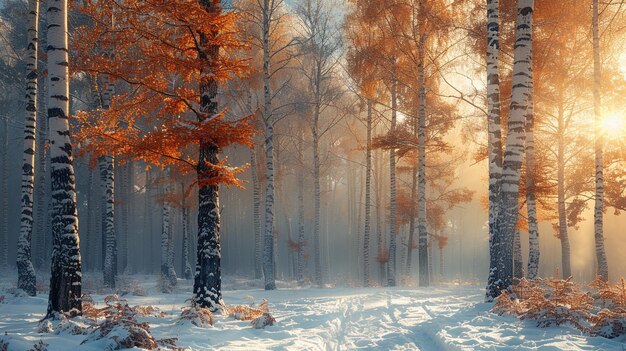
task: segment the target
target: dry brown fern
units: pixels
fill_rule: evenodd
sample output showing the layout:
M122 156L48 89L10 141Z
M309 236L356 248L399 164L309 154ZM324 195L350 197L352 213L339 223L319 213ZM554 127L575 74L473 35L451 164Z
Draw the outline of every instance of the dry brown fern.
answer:
M264 299L258 306L251 305L251 306L242 305L226 306L223 307L225 314L237 320L247 321L257 319L265 313L269 313L268 301Z
M212 326L214 323L213 314L209 308L204 308L199 305L192 299L189 306L184 307L179 318L178 323L184 323L189 322L194 325L198 327L203 327Z

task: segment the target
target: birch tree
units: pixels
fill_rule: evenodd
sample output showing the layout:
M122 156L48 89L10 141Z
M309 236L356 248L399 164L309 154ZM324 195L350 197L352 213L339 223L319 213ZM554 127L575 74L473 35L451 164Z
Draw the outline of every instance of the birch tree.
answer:
M497 236L496 219L498 217L500 186L501 188L502 166L502 148L500 118L500 89L499 66L499 53L500 49L499 34L499 0L487 0L487 7L487 87L488 121L489 189L489 236L490 258L490 269L488 279L488 286L494 285L497 278L497 257L499 250L499 236Z
M35 167L36 134L38 78L38 66L37 62L38 42L39 0L30 0L28 4L29 8L29 21L26 66L27 71L26 80L26 94L27 100L26 105L24 137L24 155L22 172L20 236L18 240L17 257L18 279L18 288L23 290L30 296L36 296L36 278L34 268L32 263L31 246L33 231L33 195L34 191Z
M275 277L275 222L276 197L275 188L275 128L277 123L289 113L289 106L285 104L276 104L276 98L288 88L290 78L282 73L291 64L291 49L296 43L286 33L287 29L288 17L283 0L260 0L252 2L241 1L239 5L249 21L251 29L250 34L251 38L250 43L253 49L258 51L262 58L261 67L257 67L261 76L262 86L261 111L260 116L264 139L263 145L264 153L264 180L265 184L264 201L264 220L262 237L263 257L262 264L265 290L276 290Z
M604 245L603 221L604 209L604 180L603 139L601 133L601 72L600 49L599 16L599 0L593 0L592 34L593 40L594 84L593 82L595 139L594 140L595 160L595 179L594 232L596 258L598 270L597 274L604 280L608 281L609 277L608 266Z
M49 121L52 193L52 224L53 246L49 298L46 318L57 318L60 313L66 313L70 315L78 315L82 314L81 291L81 261L78 232L78 222L74 173L72 147L69 130L69 89L67 19L68 21L67 0L47 0L47 14L48 23L47 38L48 70L48 117Z
M103 266L104 285L110 288L115 288L115 283L117 271L117 241L115 227L115 159L109 155L103 155L98 158L98 164L100 176L101 200L102 204L101 223L104 249ZM102 109L106 110L110 108L112 96L114 92L114 85L105 75L103 78L103 86L101 94Z
M490 300L500 295L502 291L507 289L511 286L513 277L513 246L518 215L518 204L520 173L524 150L525 136L525 124L528 117L528 105L532 92L532 23L534 7L534 0L518 0L517 5L516 35L515 44L512 93L511 97L507 136L503 159L503 165L501 185L501 196L496 223L497 232L494 236L493 241L497 241L497 260L495 270L495 277L489 280L487 290L487 299Z
M324 112L337 97L338 92L332 80L335 69L338 63L336 54L340 47L341 43L337 34L340 30L333 21L333 15L328 3L322 0L303 0L298 4L297 11L303 24L302 33L303 51L306 56L301 60L304 74L309 83L311 99L311 104L312 115L309 122L312 138L313 164L313 178L314 186L313 190L314 202L313 247L315 273L314 276L316 285L322 286L323 282L320 243L320 223L321 201L320 170L322 160L320 158L320 140L336 122L337 116L324 123L321 119Z
M534 128L535 121L533 101L532 94L528 100L528 110L526 124L526 143L525 147L526 159L526 204L528 216L529 250L527 277L531 279L537 278L538 273L540 253L539 248L539 231L537 214L536 193L536 176L537 170L535 166L535 147ZM532 80L530 83L532 88ZM516 236L519 237L519 232Z

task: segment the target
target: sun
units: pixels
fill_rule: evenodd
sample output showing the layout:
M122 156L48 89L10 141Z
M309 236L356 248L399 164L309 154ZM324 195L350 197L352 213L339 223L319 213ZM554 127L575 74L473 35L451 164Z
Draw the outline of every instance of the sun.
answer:
M605 136L611 139L618 139L616 140L626 139L626 115L622 114L615 113L605 116L601 122L601 126L602 132Z

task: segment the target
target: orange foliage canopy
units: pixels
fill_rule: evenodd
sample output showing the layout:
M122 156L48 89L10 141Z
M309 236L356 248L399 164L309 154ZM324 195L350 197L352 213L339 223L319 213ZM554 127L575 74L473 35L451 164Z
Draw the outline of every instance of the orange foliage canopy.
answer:
M112 100L110 107L78 112L76 117L79 127L76 137L82 154L90 153L93 159L105 154L141 160L160 166L174 166L185 172L197 170L198 146L202 140L220 149L232 144L251 145L252 128L248 117L236 120L226 117L225 111L210 115L201 103L201 86L207 86L209 80L222 84L229 79L247 76L249 64L236 53L246 46L236 34L235 25L237 14L230 12L222 12L219 0L153 0L149 1L129 0L122 1L90 0L76 6L88 23L77 28L72 36L72 47L77 51L71 63L74 71L85 72L93 83L102 77L122 88ZM209 185L222 184L239 185L235 175L242 170L228 166L226 159L211 165ZM220 47L219 56L209 54L216 47Z

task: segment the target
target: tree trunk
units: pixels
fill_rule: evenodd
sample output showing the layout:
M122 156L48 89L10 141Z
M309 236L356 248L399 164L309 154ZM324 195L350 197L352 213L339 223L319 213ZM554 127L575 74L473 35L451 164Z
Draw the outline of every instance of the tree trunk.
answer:
M379 156L374 159L376 171L375 182L377 197L376 209L377 229L377 248L378 256L377 254L379 273L379 281L381 286L384 285L385 269L385 258L386 254L385 249L383 233L383 220L382 211L383 205L382 182L382 170L383 166L381 160L382 153L378 152Z
M426 94L424 64L424 59L425 33L420 33L418 52L418 73L419 95L418 137L418 219L418 234L419 274L419 287L426 287L430 285L430 271L426 269L429 261L428 256L429 252L428 248L428 239L426 209L426 118Z
M118 243L116 252L117 264L117 273L122 273L126 272L128 261L128 247L129 225L129 218L132 192L131 190L132 186L131 181L133 170L133 162L127 162L127 163L117 168L121 174L121 183L120 192L121 198L119 212L120 210L120 223L117 238Z
M47 32L48 74L48 114L50 134L51 179L52 205L53 213L52 224L53 246L50 287L47 314L47 318L55 318L62 312L73 316L82 314L81 291L81 260L79 244L75 183L72 148L69 125L69 92L67 6L67 0L47 0L48 28Z
M263 115L265 126L266 180L265 208L264 246L263 259L263 268L265 280L265 290L276 290L274 264L274 232L274 164L273 160L274 154L274 148L273 141L274 137L273 128L272 94L270 81L271 77L270 63L271 59L270 52L270 29L271 25L270 0L264 0L262 9L263 63L264 103L264 108Z
M182 206L182 234L183 238L182 249L182 270L185 280L191 280L193 276L192 270L189 258L190 237L189 214L189 209L186 203L186 193L185 184L181 182Z
M411 187L411 204L412 208L411 212L411 216L409 220L409 233L407 245L407 257L405 269L405 274L408 278L411 274L411 270L413 251L413 245L415 233L415 221L417 197L417 193L418 167L414 165L412 168Z
M171 277L172 270L170 257L171 237L171 226L170 217L171 207L167 200L163 203L162 210L162 219L161 242L161 264L160 277L161 291L164 293L171 293L173 289L175 280ZM164 194L167 199L169 191L169 186L165 185ZM167 178L167 171L166 176Z
M304 192L304 174L303 169L304 160L303 149L304 137L302 131L301 131L298 143L298 155L301 164L298 168L298 177L297 181L298 189L298 225L297 260L297 267L296 278L299 286L304 286L304 251L306 243L305 238L305 215Z
M595 148L595 194L594 217L594 231L596 258L598 266L598 270L597 275L607 282L609 278L608 265L605 251L603 229L604 200L603 157L603 137L601 133L601 75L600 46L599 21L599 8L598 0L593 0L593 16L592 20L594 67L594 83L593 87L594 101Z
M197 167L198 185L198 227L196 268L194 279L194 301L200 306L216 311L222 303L221 278L221 254L220 231L219 186L212 184L211 180L218 176L217 171L211 166L219 163L218 155L219 149L208 137L200 141L199 158ZM207 116L214 116L218 110L217 96L218 92L218 82L214 77L210 67L204 67L201 72L200 88L202 112ZM206 47L206 51L198 52L201 58L210 62L216 62L219 58L219 45L207 45L207 37L204 33L200 38L200 47ZM221 13L220 3L207 0L200 0L200 4L210 13ZM217 36L217 30L210 35ZM203 116L200 121L204 120Z
M389 259L387 267L387 285L391 287L396 286L396 250L397 246L396 242L397 238L397 226L396 217L397 197L396 174L396 163L395 148L392 146L390 150L390 208L389 217L390 221L389 226L390 239L389 246ZM390 134L394 140L397 120L397 82L394 76L391 89L392 112Z
M570 246L568 234L567 223L565 184L565 140L564 142L565 126L564 115L562 98L559 99L558 122L557 126L558 136L557 141L558 145L557 158L557 196L558 218L558 235L561 244L562 262L562 276L566 279L571 276L570 253Z
M173 217L171 214L172 210L171 205L169 209L170 216L168 232L167 262L168 270L168 274L167 274L169 281L169 286L173 287L177 285L177 276L174 265L174 260L175 256L174 251L175 242L174 244L173 231L174 223L172 219Z
M499 237L497 234L496 219L498 214L502 173L502 147L500 117L500 90L499 67L499 0L487 0L487 28L488 32L487 43L487 75L488 131L489 171L489 235L490 267L488 279L487 300L491 300L490 287L496 285L497 273L497 256L499 252Z
M372 101L368 99L367 104L367 128L366 161L365 190L365 219L364 232L363 255L364 274L363 277L364 286L366 287L370 286L370 242L371 220L371 184L372 162Z
M38 77L37 58L39 2L35 0L28 0L29 14L28 42L26 60L26 67L27 73L25 117L23 165L22 169L20 234L18 239L17 252L18 287L31 296L36 296L36 278L34 269L31 259L31 245L33 229L33 214L34 170L36 139L37 96L38 84ZM4 194L5 199L8 194Z
M102 211L102 227L104 260L103 265L104 286L111 288L115 288L115 283L117 271L116 257L117 249L117 241L115 227L115 184L114 180L115 176L115 159L111 156L106 155L98 158L100 174L100 182L102 201L103 206ZM110 108L112 96L114 92L114 88L113 83L109 81L107 77L104 78L104 89L102 92L102 109L106 110Z
M257 161L256 148L252 147L250 150L251 171L253 187L253 209L254 223L253 221L254 229L254 265L255 279L262 279L262 257L261 234L261 209L260 188L260 184L258 174L258 165Z
M497 264L495 268L496 280L490 280L487 295L488 300L499 296L502 291L511 288L513 275L513 246L518 214L518 206L520 171L523 158L525 137L525 122L527 118L529 97L532 93L532 23L534 8L534 0L518 0L518 14L516 24L516 39L515 46L512 91L508 124L508 131L503 161L503 168L501 186L501 200L497 220L497 232L493 240L498 242Z
M116 239L114 217L115 206L114 193L114 159L110 156L99 156L100 183L103 208L102 211L102 234L104 238L105 248L103 271L104 283L106 287L115 288L116 272L115 256L116 246Z
M528 99L528 111L526 125L526 190L529 238L529 249L528 270L527 274L528 278L533 279L537 277L538 271L540 254L539 247L539 230L538 225L536 204L535 179L536 175L535 162L534 131L534 109L532 95ZM517 234L519 237L519 230Z
M315 276L315 282L319 287L323 286L320 241L321 190L320 183L320 153L319 146L320 140L319 129L319 125L321 102L321 85L322 75L321 71L322 67L318 61L315 68L315 75L313 83L314 93L314 112L312 129L313 155L314 206L314 226L313 230L314 252Z

